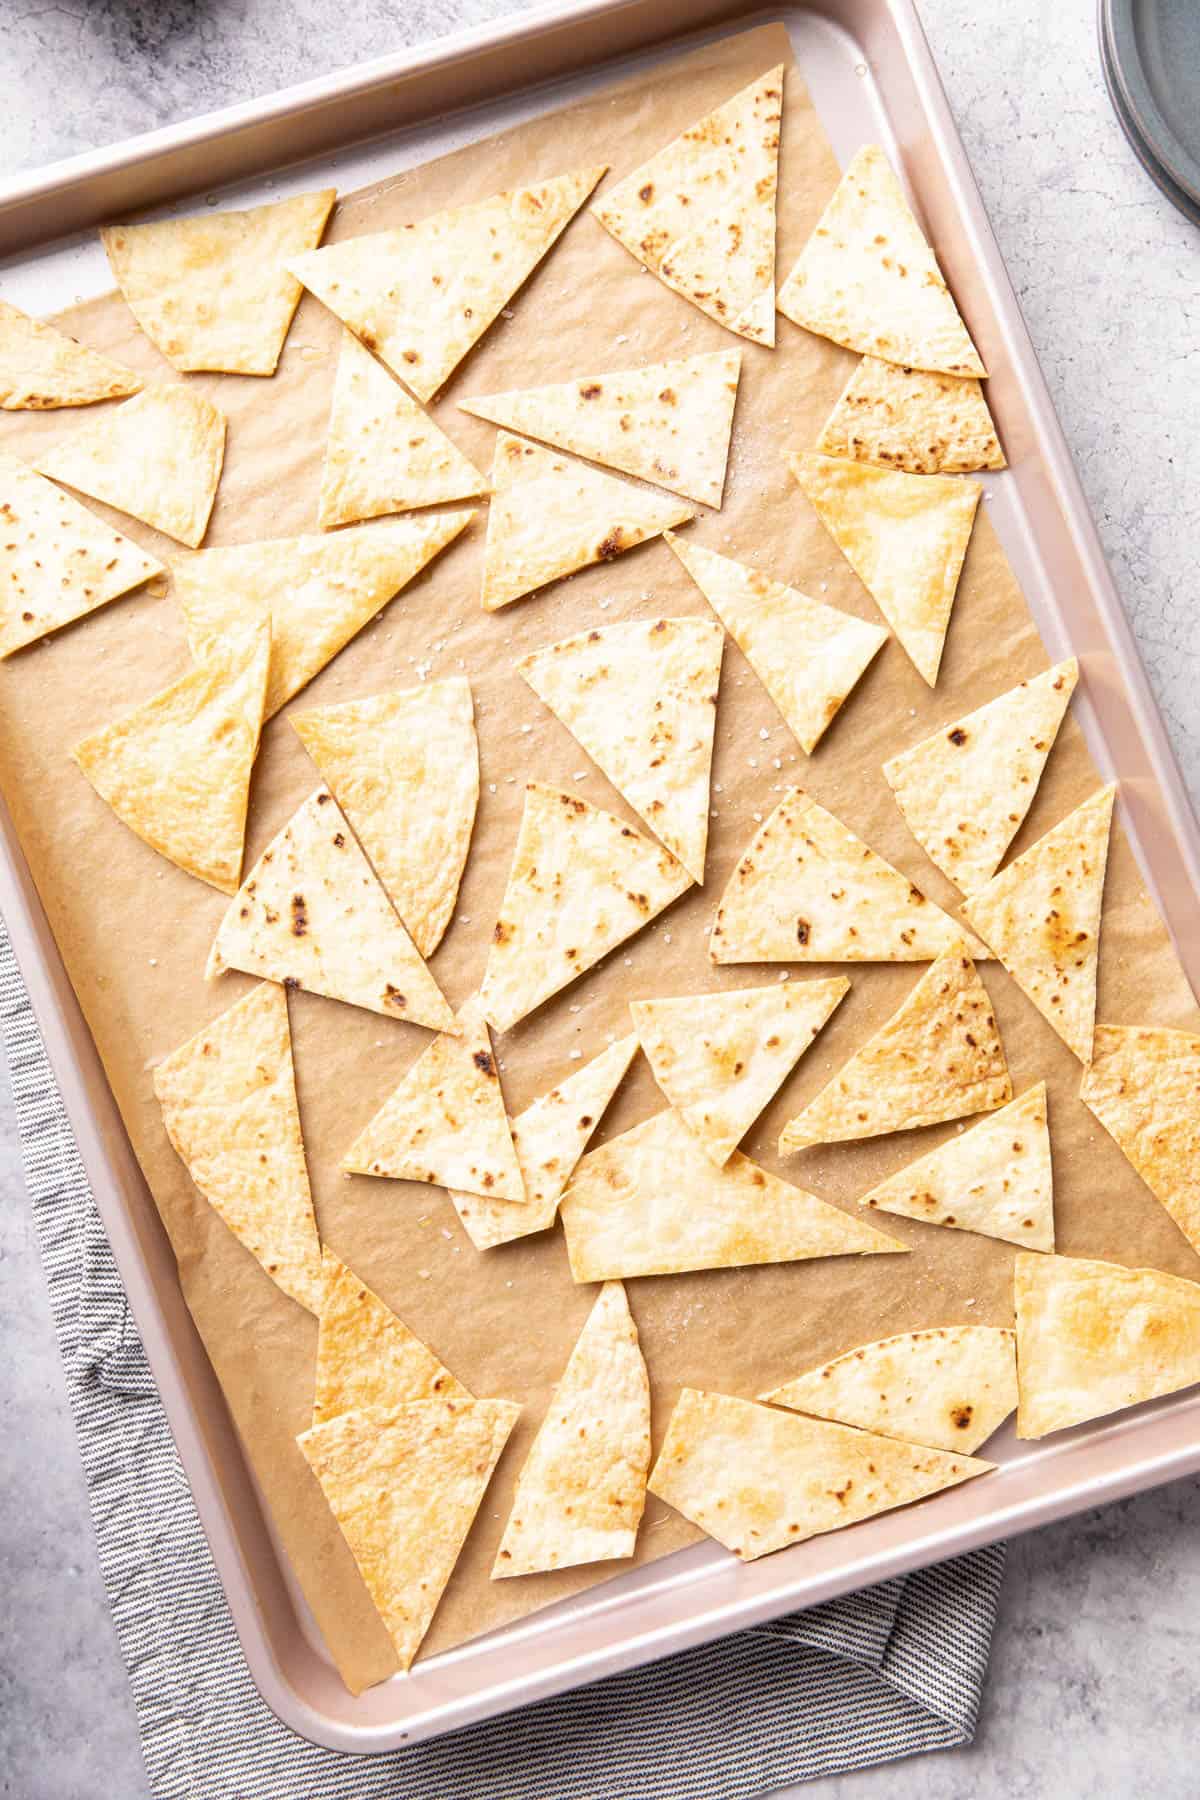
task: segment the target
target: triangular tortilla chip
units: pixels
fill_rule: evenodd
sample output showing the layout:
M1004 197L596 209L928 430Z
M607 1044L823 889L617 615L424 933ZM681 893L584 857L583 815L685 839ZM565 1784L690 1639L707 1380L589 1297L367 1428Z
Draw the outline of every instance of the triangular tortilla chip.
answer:
M1091 1060L1097 988L1097 969L1103 893L1115 791L1115 783L1095 793L963 905L964 915L989 945L1023 991L1082 1062Z
M561 790L530 781L509 876L489 951L480 994L485 1016L497 1030L506 1031L645 926L693 884L690 875L670 855L615 816Z
M489 511L481 599L484 610L495 611L561 577L615 556L694 516L692 508L610 476L575 459L502 431L497 437L492 472L493 494Z
M297 1102L287 1002L283 988L265 981L160 1063L154 1071L154 1086L169 1139L199 1191L282 1290L314 1313L320 1313L325 1283Z
M174 585L194 656L247 615L271 618L272 660L267 705L268 719L316 675L377 613L461 533L474 514L467 512L431 514L377 526L356 528L329 536L307 535L207 550L173 566Z
M604 1284L563 1373L518 1478L513 1504L492 1570L495 1579L632 1556L643 1510L651 1450L649 1381L634 1322L620 1282Z
M469 1392L410 1328L327 1247L323 1253L324 1295L320 1310L312 1424L317 1425L351 1411L365 1411L383 1417L405 1402L433 1399L471 1399Z
M233 899L219 927L207 962L207 979L234 968L436 1030L453 1029L453 1016L331 795L320 788L293 815L263 853Z
M456 1035L442 1034L420 1054L396 1089L382 1105L342 1159L343 1171L438 1184L511 1202L525 1202L524 1183L511 1135L489 1032L476 998L460 1009Z
M0 301L0 410L46 410L86 404L133 394L142 387L141 379L134 372L4 301Z
M677 1114L669 1107L585 1156L576 1169L560 1206L573 1279L582 1282L792 1261L828 1256L905 1252L906 1246L766 1171L735 1150L723 1168L716 1169Z
M296 1439L323 1491L394 1646L402 1671L411 1666L453 1570L520 1407L505 1400L418 1400L397 1407L385 1420L363 1412L351 1412L307 1430Z
M862 1195L860 1204L886 1212L1013 1242L1028 1250L1054 1250L1053 1182L1045 1082L1040 1082L1018 1098Z
M685 543L669 532L665 538L753 668L802 748L810 755L841 706L889 635L884 629L813 600L798 590L697 544Z
M164 566L19 460L0 451L0 659L129 592L162 571Z
M1007 466L979 380L906 368L868 356L860 362L821 431L815 449L828 455L913 473L952 474Z
M1015 1332L995 1327L959 1325L908 1332L857 1347L758 1398L800 1412L941 1450L971 1454L991 1436L1018 1405Z
M982 489L980 482L957 477L911 475L812 454L788 456L789 467L831 536L881 610L916 669L929 686L935 686L959 578Z
M555 1223L559 1201L579 1160L638 1050L637 1036L632 1034L617 1042L532 1103L509 1124L524 1182L526 1199L522 1204L450 1190L450 1197L474 1248L482 1251L549 1228Z
M269 627L260 623L231 634L173 683L129 713L75 745L70 753L85 776L118 817L151 847L189 873L230 895L236 891L242 863L250 778L259 743L270 653Z
M1072 658L1023 683L887 761L882 769L910 829L931 859L966 895L979 891L995 873L1030 806L1078 678L1078 663Z
M606 171L599 165L434 214L404 227L360 236L291 259L290 271L422 400L431 399L537 266Z
M920 1127L999 1108L1013 1098L1004 1050L989 998L963 942L940 955L915 985L902 1005L783 1131L778 1148L784 1155L816 1144L860 1139Z
M522 658L516 670L567 728L672 855L697 882L703 882L708 829L710 774L724 634L717 622L692 617L620 623L557 642Z
M1020 1397L1016 1432L1019 1438L1035 1438L1200 1383L1200 1284L1153 1269L1126 1267L1078 1257L1018 1255L1013 1268Z
M801 790L792 787L768 817L735 868L721 900L710 937L710 954L718 964L769 961L928 961L964 938L963 928L927 898L907 878Z
M741 362L741 351L731 350L653 364L635 370L611 371L541 387L478 397L459 403L462 409L515 432L539 439L716 508L721 504Z
M155 385L81 426L73 436L49 448L36 462L37 470L47 476L120 510L186 545L196 547L204 538L223 464L226 426L225 415L193 389L182 385Z
M649 1489L742 1559L751 1559L913 1502L990 1470L994 1465L963 1455L952 1455L830 1422L794 1415L738 1398L684 1387L675 1406L657 1462L649 1478Z
M851 986L847 978L837 977L824 980L786 983L668 999L636 1000L629 1005L635 1028L661 1091L715 1167L722 1167Z
M470 685L465 677L453 677L404 690L290 715L290 721L354 829L421 954L427 959L439 945L453 911L469 848L479 793L478 752Z
M1099 1025L1095 1028L1092 1060L1083 1077L1079 1095L1196 1250L1200 1251L1200 1036L1177 1030Z
M101 237L114 278L139 325L164 356L180 371L218 371L265 376L274 374L302 289L285 265L289 259L318 245L337 192L331 188L248 209L102 228Z
M774 313L775 215L784 69L778 65L693 125L611 189L590 209L603 226L668 286L734 332L769 346L775 343Z
M864 146L853 158L801 255L779 290L777 308L795 323L848 348L906 366L954 375L982 376L987 373L963 323L934 256L911 211L885 153L877 146Z

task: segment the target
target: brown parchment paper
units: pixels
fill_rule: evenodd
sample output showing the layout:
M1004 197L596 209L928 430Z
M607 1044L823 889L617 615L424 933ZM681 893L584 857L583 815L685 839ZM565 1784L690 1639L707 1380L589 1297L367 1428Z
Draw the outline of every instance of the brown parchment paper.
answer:
M167 1141L152 1090L152 1065L251 985L237 974L206 985L202 970L225 900L155 855L120 824L69 761L66 748L175 676L187 659L179 609L162 591L122 600L0 667L0 778L39 889L178 1260L180 1278L288 1555L344 1679L356 1690L393 1672L396 1659L293 1436L309 1423L316 1323L274 1286L192 1187ZM559 1230L479 1256L440 1188L339 1175L338 1158L429 1040L422 1030L301 993L290 1001L301 1111L321 1234L477 1394L512 1397L525 1407L425 1645L434 1652L621 1571L620 1564L493 1584L488 1576L517 1473L595 1292L573 1287ZM957 897L909 835L879 771L885 757L1046 665L1047 659L984 509L979 510L936 691L929 692L894 641L885 647L811 760L802 755L736 648L727 642L719 708L707 883L497 1044L505 1092L514 1113L628 1028L628 999L776 980L778 970L711 966L704 932L738 854L786 784L799 781L947 908ZM876 610L786 472L783 450L811 446L854 358L780 319L775 352L732 338L651 276L584 213L450 383L434 414L485 471L495 431L455 408L457 398L741 344L743 368L724 509L685 528L700 542L746 560L864 618ZM489 617L478 606L484 513L469 531L291 704L297 709L465 670L474 688L482 763L482 800L457 916L432 966L456 1006L479 984L529 776L558 783L620 813L628 809L511 668L518 655L595 622L707 612L703 599L659 541ZM629 1292L652 1377L656 1445L680 1384L750 1395L856 1343L907 1328L953 1322L1011 1322L1011 1247L981 1237L889 1218L885 1228L912 1246L907 1258L845 1259L633 1281ZM779 275L789 269L839 174L779 25L730 38L638 80L340 201L330 236L342 239L602 159L619 175L777 60L788 63L781 172ZM275 378L189 377L229 415L228 455L207 544L228 544L313 529L339 326L305 297ZM1042 1076L1049 1082L1059 1248L1200 1276L1195 1254L1078 1099L1079 1065L994 962L984 965L1018 1093ZM841 1205L937 1143L952 1127L776 1157L779 1128L898 1004L922 971L910 966L849 967L854 989L744 1146L767 1166ZM1195 1025L1194 1002L1118 826L1105 898L1099 1013L1105 1021ZM318 782L286 717L268 725L252 788L246 866ZM1068 719L1015 849L1032 841L1098 785L1078 728ZM154 378L175 379L114 294L66 314L67 328ZM78 428L79 414L3 415L0 444L27 456ZM641 1058L594 1143L634 1124L662 1103ZM639 1561L663 1555L698 1535L653 1497L639 1538ZM169 562L177 547L99 505L96 510ZM798 965L793 979L832 971Z

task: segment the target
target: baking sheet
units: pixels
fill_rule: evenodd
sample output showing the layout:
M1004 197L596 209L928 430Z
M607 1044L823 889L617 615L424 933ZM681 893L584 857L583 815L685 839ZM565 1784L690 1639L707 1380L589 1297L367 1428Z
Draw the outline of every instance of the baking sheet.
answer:
M205 985L202 965L224 903L127 834L65 758L64 747L171 678L187 655L174 603L150 596L123 601L0 669L0 781L139 1157L171 1233L188 1297L296 1573L346 1681L356 1689L394 1669L392 1652L292 1437L307 1422L316 1324L280 1294L197 1196L166 1142L150 1083L153 1063L251 985L236 975ZM425 1655L629 1565L498 1584L486 1579L516 1473L592 1297L571 1285L559 1233L478 1257L440 1189L340 1176L339 1155L428 1040L426 1033L301 994L291 999L300 1098L322 1234L475 1391L519 1398L526 1407L427 1642ZM1046 663L983 508L967 561L938 688L931 696L894 643L885 649L811 761L801 756L736 649L728 644L721 692L708 883L497 1045L512 1112L626 1029L628 997L740 985L778 971L711 968L703 933L735 858L788 781L799 780L944 905L955 895L908 836L877 769L884 757ZM455 1003L477 986L510 857L526 777L553 780L621 813L624 804L510 669L518 654L590 623L707 609L663 544L655 543L485 620L476 609L483 518L293 703L296 708L465 670L476 691L483 787L479 820L456 923L432 966ZM863 1338L935 1322L1008 1322L1011 1251L995 1242L893 1220L911 1257L792 1265L630 1283L654 1385L656 1442L682 1382L751 1393ZM456 397L727 346L732 340L640 268L592 219L581 217L452 382L436 416L485 469L494 431L455 409ZM621 174L692 119L790 51L783 28L766 28L706 49L680 64L365 191L340 205L331 237L352 235L603 157ZM746 345L725 509L687 530L864 617L875 611L785 471L782 449L809 445L855 359L781 321L776 353ZM275 381L192 377L230 416L229 452L209 545L312 529L338 326L313 301L304 300ZM1192 1251L1076 1098L1079 1066L993 963L985 966L1018 1091L1044 1075L1050 1084L1060 1248L1197 1274ZM779 1127L904 996L919 968L850 968L855 988L745 1147L770 1167L840 1203L936 1143L945 1130L809 1152L780 1164L772 1149ZM1120 832L1109 864L1099 1015L1118 1022L1192 1023L1196 1010ZM788 268L837 179L836 166L794 69L788 69L782 168L779 270ZM268 727L252 793L248 863L316 783L284 714ZM1068 720L1017 850L1097 785L1079 732ZM171 376L116 299L79 309L80 334L150 374ZM76 428L68 413L4 418L0 442L26 454ZM641 1063L595 1141L655 1111L660 1097ZM639 1556L662 1555L696 1534L652 1497ZM175 547L114 514L117 526L169 559Z

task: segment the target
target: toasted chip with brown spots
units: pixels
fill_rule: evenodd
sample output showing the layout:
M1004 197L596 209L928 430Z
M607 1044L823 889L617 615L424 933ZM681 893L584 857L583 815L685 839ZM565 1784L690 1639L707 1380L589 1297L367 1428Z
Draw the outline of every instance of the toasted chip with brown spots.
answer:
M981 469L1001 469L1007 465L978 379L905 368L867 356L858 366L821 430L815 448L824 454L914 473L963 473Z
M1096 1025L1092 1061L1083 1076L1079 1095L1195 1248L1200 1251L1200 1036L1177 1030Z
M48 410L132 395L142 387L141 379L134 372L5 301L0 301L0 410Z
M326 1246L323 1253L324 1292L320 1307L312 1424L317 1425L351 1411L365 1411L382 1418L405 1402L428 1399L471 1399L471 1395L431 1351L378 1296Z

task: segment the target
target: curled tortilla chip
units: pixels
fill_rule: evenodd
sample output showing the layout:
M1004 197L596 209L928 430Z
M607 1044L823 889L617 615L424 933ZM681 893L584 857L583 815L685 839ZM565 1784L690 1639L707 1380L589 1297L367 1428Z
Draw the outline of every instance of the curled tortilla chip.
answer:
M324 1292L319 1311L319 1327L312 1421L314 1426L352 1411L363 1411L383 1418L404 1402L431 1399L472 1399L470 1393L391 1309L326 1246L323 1255Z
M1196 1250L1200 1251L1200 1036L1177 1030L1099 1025L1095 1028L1092 1060L1082 1079L1080 1097L1117 1145Z
M141 389L142 381L134 372L4 301L0 301L0 410L47 410L86 404L130 395Z
M903 367L866 356L858 366L821 430L815 447L820 453L913 473L950 474L1007 466L979 380Z

